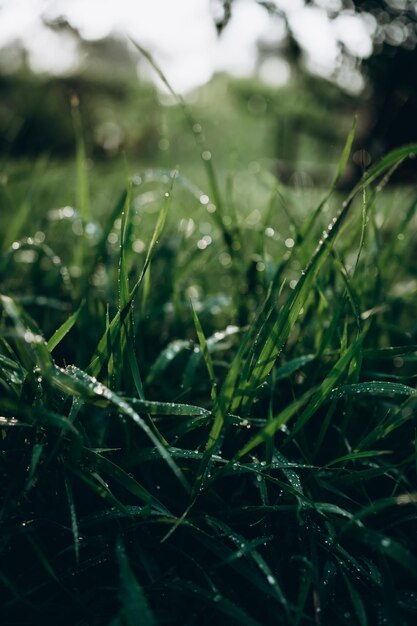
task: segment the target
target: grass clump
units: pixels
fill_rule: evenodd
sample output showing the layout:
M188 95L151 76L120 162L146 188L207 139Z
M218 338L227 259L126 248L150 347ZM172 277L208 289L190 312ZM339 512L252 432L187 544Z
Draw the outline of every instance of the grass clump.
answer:
M374 165L343 201L334 190L348 160L353 133L349 138L331 187L315 205L296 207L290 193L262 174L258 183L269 200L247 211L234 204L233 193L224 194L194 120L211 189L202 192L178 172L146 171L130 178L113 209L96 214L81 160L78 165L80 207L59 207L59 189L51 207L37 199L30 233L25 233L28 204L23 202L2 233L0 374L1 490L1 567L3 623L121 624L160 624L325 625L415 624L417 609L415 387L417 340L415 318L414 189L394 192L384 186L393 170L406 158L416 155L417 145L396 150Z

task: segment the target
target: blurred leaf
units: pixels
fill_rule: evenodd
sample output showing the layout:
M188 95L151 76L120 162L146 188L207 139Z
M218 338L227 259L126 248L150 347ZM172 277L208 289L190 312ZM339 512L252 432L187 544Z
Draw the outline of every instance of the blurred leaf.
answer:
M157 622L144 592L129 564L125 549L120 539L116 547L116 554L120 572L120 601L122 606L121 611L121 623L131 626L137 626L139 622L142 626L156 626Z

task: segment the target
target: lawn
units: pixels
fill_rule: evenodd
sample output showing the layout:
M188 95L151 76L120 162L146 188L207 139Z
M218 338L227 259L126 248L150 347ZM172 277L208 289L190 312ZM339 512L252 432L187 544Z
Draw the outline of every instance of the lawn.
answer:
M118 159L90 168L81 131L77 136L77 157L71 164L45 159L5 164L1 181L0 334L1 540L3 624L140 625L186 624L295 625L414 625L417 611L416 457L417 357L416 189L388 183L395 169L417 154L417 145L397 149L372 166L349 192L337 187L350 158L353 128L325 186L282 185L271 170L248 154L234 166L216 162L216 147L192 118L186 141L196 141L194 163L164 157L149 168Z

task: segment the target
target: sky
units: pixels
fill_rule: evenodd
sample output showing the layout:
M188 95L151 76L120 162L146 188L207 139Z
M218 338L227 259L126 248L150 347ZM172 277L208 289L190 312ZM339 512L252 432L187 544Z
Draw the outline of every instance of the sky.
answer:
M76 43L69 35L63 36L44 26L42 16L51 19L64 15L71 25L79 30L84 39L95 41L111 34L132 38L150 50L177 91L184 93L206 82L217 71L224 70L238 76L248 76L256 69L256 41L263 39L269 42L279 42L286 31L280 18L271 19L267 12L252 0L236 1L232 20L219 39L214 27L210 0L0 0L0 50L18 38L28 50L30 64L34 70L59 74L74 71L79 61ZM326 3L338 8L341 0L320 0L318 7L304 7L304 0L275 0L276 5L285 9L293 31L301 43L309 69L320 75L329 76L337 65L341 41L347 49L360 58L368 57L372 50L372 22L345 12L330 22L325 11ZM290 75L290 68L284 60L271 59L258 69L262 80L278 86L286 83ZM360 75L346 76L347 88L351 82L352 90L359 90Z

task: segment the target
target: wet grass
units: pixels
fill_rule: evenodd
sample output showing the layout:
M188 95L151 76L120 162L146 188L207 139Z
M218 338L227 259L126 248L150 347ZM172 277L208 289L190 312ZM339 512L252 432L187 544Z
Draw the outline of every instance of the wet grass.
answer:
M207 189L201 189L177 171L149 171L119 176L118 193L105 176L90 186L80 134L75 199L70 207L66 185L51 182L48 193L38 191L47 169L23 180L28 193L14 195L13 181L2 188L6 218L2 224L0 377L1 489L1 581L4 624L152 624L333 625L415 624L417 608L416 502L416 323L415 190L386 188L392 170L417 153L417 145L394 151L369 169L353 190L342 198L334 191L350 154L351 134L329 190L304 190L303 197L281 186L268 173L254 172L219 180L199 123L189 118L207 176ZM102 186L99 206L94 200L94 185Z

